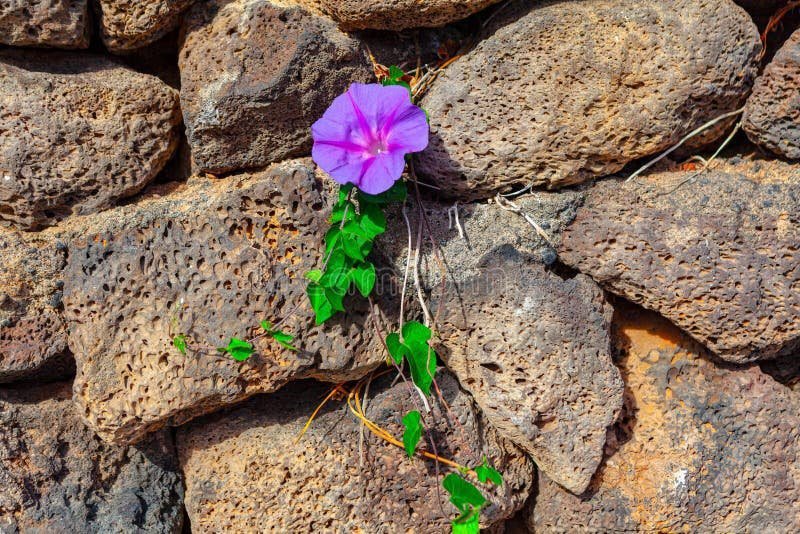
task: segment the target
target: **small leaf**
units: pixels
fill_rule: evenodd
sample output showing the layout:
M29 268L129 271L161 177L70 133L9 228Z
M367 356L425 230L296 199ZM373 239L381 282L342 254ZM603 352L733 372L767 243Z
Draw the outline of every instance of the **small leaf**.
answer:
M324 273L320 278L318 282L320 285L328 289L333 289L342 294L346 293L349 287L350 283L349 275L350 271L350 262L345 254L342 250L335 250L330 255L327 262Z
M457 518L451 522L451 530L452 534L479 534L480 530L479 526L480 508L474 508L465 512L464 512Z
M402 420L405 430L403 434L403 441L405 449L409 458L413 457L415 451L422 434L421 415L419 411L414 410L407 413Z
M478 479L481 483L485 483L488 481L498 486L503 485L503 479L501 474L488 463L488 459L484 455L483 463L474 469Z
M396 65L391 65L389 68L389 73L388 77L392 80L398 80L404 76L405 76L405 72Z
M362 206L368 203L382 205L384 205L395 202L401 202L407 198L407 188L406 183L402 180L397 180L390 189L377 195L371 195L359 191L358 196L359 204Z
M409 321L402 326L402 341L408 350L407 360L409 364L409 368L413 381L425 395L429 395L437 365L437 355L429 343L432 334L430 329L417 321Z
M397 365L402 364L403 359L406 358L409 353L408 348L401 343L399 333L391 333L387 336L385 341L390 355Z
M321 324L333 316L334 312L333 306L327 296L325 288L316 283L310 283L307 288L307 294L312 307L315 313L315 321L317 325Z
M378 205L369 203L364 203L361 209L360 226L369 239L373 239L379 235L385 232L387 223L386 217Z
M335 205L332 210L330 221L333 224L339 223L343 220L349 221L354 219L357 215L354 203L347 201L343 203Z
M323 274L321 270L317 269L313 269L315 270L308 271L305 275L305 277L313 282L314 282L318 283Z
M363 263L355 267L351 272L350 277L356 287L363 297L367 297L371 294L376 282L376 275L375 266L370 263Z
M174 347L178 349L182 354L186 355L186 338L184 334L179 334L173 338L172 342Z
M265 330L268 334L273 332L272 325L271 321L262 320L260 323L261 328Z
M236 338L232 338L227 347L222 350L230 355L230 357L237 361L246 361L254 352L252 345L246 341Z
M277 330L271 333L271 337L277 341L280 345L289 350L297 352L299 350L294 346L291 343L294 338L295 337L280 330Z
M356 220L345 223L341 230L341 241L342 247L346 255L353 259L360 261L364 261L372 248L372 242L369 233L364 230Z
M450 502L463 513L482 507L486 503L486 499L474 485L456 473L450 473L444 478L442 483L444 488L450 495Z

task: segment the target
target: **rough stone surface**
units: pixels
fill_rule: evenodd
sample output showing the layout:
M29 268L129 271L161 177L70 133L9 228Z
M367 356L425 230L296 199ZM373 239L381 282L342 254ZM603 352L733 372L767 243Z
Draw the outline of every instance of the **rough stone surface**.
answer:
M800 159L800 30L796 30L781 48L756 82L752 94L747 102L742 120L742 125L748 136L753 142L787 158Z
M155 177L166 162L177 144L180 113L177 93L154 77L137 73L98 56L7 50L0 53L0 130L9 133L0 137L0 223L23 229L32 229L51 224L71 214L89 213L109 207L118 199L134 194Z
M334 381L358 378L384 360L383 349L367 321L369 305L362 298L353 298L347 315L340 314L323 328L313 328L313 316L305 294L305 272L320 266L323 238L328 226L326 202L334 196L326 193L309 160L299 160L276 165L261 173L236 175L220 181L198 177L175 191L76 222L83 229L72 243L64 278L64 310L70 326L69 345L76 358L75 396L90 424L103 439L127 443L164 424L176 424L261 392L273 391L290 380L307 376ZM262 337L254 343L259 355L241 363L216 353L215 348L227 345L231 337L246 339L258 333L259 321L284 319L283 328L297 336L301 350L295 354ZM179 331L187 336L189 348L184 356L170 344Z
M182 13L196 0L158 0L154 1L128 0L98 0L98 11L99 25L103 42L111 52L120 53L142 47L155 41L176 27L180 22Z
M416 0L315 0L321 10L339 23L341 27L347 30L370 29L397 31L409 28L422 27L436 27L465 18L499 1L500 0L430 0L423 2Z
M115 447L104 444L83 424L70 398L71 390L68 382L28 389L0 387L0 426L3 430L0 448L0 531L11 533L21 532L124 533L180 533L183 521L183 489L172 442L167 433L161 433L140 447Z
M690 180L691 172L671 171L657 172L629 183L612 180L599 181L589 192L587 200L563 235L559 256L564 263L593 278L608 290L664 315L722 358L732 362L745 362L788 354L800 347L800 196L800 168L779 161L720 162L720 166Z
M90 29L88 0L43 0L37 1L11 0L0 3L0 44L37 47L51 47L73 49L88 48L90 39Z
M584 274L565 280L522 258L510 248L499 252L499 257L484 263L484 275L448 293L444 307L435 309L441 318L442 354L448 366L472 395L487 418L500 433L530 454L541 471L571 491L579 493L586 489L601 460L607 429L615 420L622 405L623 385L620 375L611 358L609 330L612 310L599 287Z
M294 442L306 421L329 388L300 383L270 396L257 397L233 412L207 418L179 429L179 453L187 484L186 506L194 532L246 531L309 532L448 532L450 519L457 515L445 492L437 489L440 482L433 465L419 458L409 460L402 449L383 442L365 430L363 456L359 451L360 424L343 403L328 403L299 442ZM450 417L437 400L433 401L434 433L439 443L439 453L467 465L481 462L483 454L503 473L505 484L499 488L482 488L492 504L481 513L482 527L488 528L511 516L524 502L531 490L534 467L521 451L495 433L479 415L470 398L449 374L439 373L438 383L450 408ZM372 384L365 415L397 437L402 435L401 415L416 407L404 383L388 388L386 379Z
M24 235L17 232L0 228L0 383L34 378L38 380L62 378L71 373L74 365L67 353L67 337L66 328L60 312L61 300L60 273L66 261L66 246L55 239L32 234Z
M420 277L440 332L439 352L461 383L473 396L487 418L500 433L532 455L540 469L572 491L583 492L600 461L608 427L614 420L622 404L623 383L610 355L609 325L612 311L598 286L583 274L566 280L544 269L543 262L552 263L556 258L551 243L557 243L562 228L571 221L582 198L580 191L540 192L515 199L517 206L543 230L549 243L519 214L503 210L496 204L475 204L455 207L424 203L426 219L440 248L438 262L428 244L422 247ZM397 224L380 243L381 249L394 265L397 279L402 279L406 254L406 226ZM415 204L408 209L414 239L420 220ZM458 235L453 210L457 210L464 238ZM390 220L402 221L402 214L392 214ZM442 263L446 268L442 297Z
M297 7L285 7L263 0L217 0L195 5L187 15L184 27L185 36L179 60L181 72L181 99L188 137L198 169L213 172L225 172L241 168L262 166L311 151L310 125L322 115L331 101L355 81L372 81L374 77L366 54L357 41L342 33L332 21Z
M465 199L481 198L524 184L558 187L614 173L630 161L664 150L700 124L739 107L748 93L757 72L757 56L761 48L757 29L746 12L728 0L679 0L668 3L652 0L592 0L577 2L535 2L520 19L500 28L442 73L421 103L431 116L431 145L417 157L419 171L442 188L443 194ZM717 128L697 139L697 143L711 141L725 130Z
M627 415L610 438L606 461L586 493L576 497L542 476L539 481L539 491L528 521L533 532L796 532L800 527L800 471L798 459L800 397L755 367L728 367L714 365L699 346L658 315L640 310L623 315L619 322L620 342L625 347L620 363L627 387L626 404Z

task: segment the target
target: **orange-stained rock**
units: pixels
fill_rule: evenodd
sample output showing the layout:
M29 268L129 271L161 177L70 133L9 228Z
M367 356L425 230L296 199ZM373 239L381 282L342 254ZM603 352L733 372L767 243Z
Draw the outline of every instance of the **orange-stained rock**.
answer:
M73 49L88 48L90 39L91 25L88 0L11 0L0 3L0 43L8 45L34 47L49 47Z
M339 23L345 30L374 29L397 31L410 28L441 26L467 17L499 1L500 0L426 0L422 3L418 0L300 0L304 3L314 4L321 10Z
M572 224L563 233L558 255L562 262L591 277L607 290L661 313L726 361L739 363L793 354L800 346L800 167L776 160L734 158L718 161L715 168L697 176L695 171L661 171L638 177L633 181L603 180L593 185Z
M108 50L117 53L122 53L145 46L155 41L173 29L180 23L182 13L196 0L98 0L96 4L100 31L103 42Z
M254 397L240 408L198 420L178 430L179 456L186 479L186 507L194 532L285 532L434 533L450 531L449 521L458 514L441 487L441 476L453 470L441 464L438 477L434 464L416 457L410 460L403 449L382 441L365 429L362 444L360 423L342 401L330 401L311 423L308 432L298 441L302 427L331 388L311 383L292 384L274 395ZM437 381L449 408L445 409L439 400L430 400L433 412L427 418L440 454L469 466L480 464L484 455L503 474L504 484L499 488L477 484L491 504L481 512L481 527L499 526L524 504L532 488L534 469L532 462L508 441L499 437L450 374L439 372ZM422 409L416 397L402 381L389 388L391 377L385 377L371 383L365 415L395 437L403 436L402 416L410 410ZM423 437L420 448L431 452Z
M195 178L184 185L174 184L131 205L73 221L75 230L64 275L64 314L69 326L69 346L76 360L75 398L91 427L106 440L123 443L139 440L144 434L165 425L175 425L242 400L257 393L273 391L290 380L309 376L334 381L361 377L385 359L383 348L368 320L369 303L359 296L347 304L348 314L340 314L323 327L316 327L305 290L305 272L321 266L324 235L328 228L328 202L333 198L309 160L292 160L252 174L240 174L223 179ZM260 332L260 320L277 321L283 319L282 328L297 337L298 352L290 352L264 336L254 342L258 355L242 363L216 352L233 338L249 339ZM184 356L172 344L174 335L186 334L188 349ZM386 305L389 318L397 305Z
M529 514L529 526L537 532L791 532L800 529L800 444L800 396L753 365L738 368L712 362L704 349L654 313L627 305L620 308L616 323L621 352L620 365L627 388L626 405L621 422L610 437L604 462L587 491L578 497L563 490L544 476L540 477L539 494Z

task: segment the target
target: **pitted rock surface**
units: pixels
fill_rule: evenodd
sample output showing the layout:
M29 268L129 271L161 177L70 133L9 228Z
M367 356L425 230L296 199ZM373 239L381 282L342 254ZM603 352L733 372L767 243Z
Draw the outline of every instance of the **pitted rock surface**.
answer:
M44 0L38 1L13 0L0 3L0 44L19 46L48 47L75 49L87 48L89 46L91 25L90 26L88 0Z
M134 194L152 180L168 160L177 143L180 113L177 93L154 77L136 72L98 56L58 52L45 53L14 50L0 51L0 130L12 134L0 136L0 224L26 229L34 229L52 224L72 214L90 213L110 207L117 200Z
M111 52L121 53L147 45L155 41L173 29L180 23L182 13L196 0L151 0L144 2L140 0L98 0L98 11L99 25L103 42Z
M0 532L69 532L80 534L113 532L126 533L148 532L170 534L180 533L183 521L183 488L172 441L167 433L159 433L146 443L136 447L115 447L103 443L84 425L71 400L71 390L69 382L31 388L0 388L0 426L3 430L0 448Z
M576 497L541 475L539 482L539 492L529 516L530 529L536 532L795 532L800 526L800 471L798 457L800 399L797 394L759 370L758 366L734 367L717 366L710 361L703 349L664 319L642 309L632 316L630 310L618 320L620 340L625 348L620 363L627 388L626 415L610 439L606 460L586 493Z
M69 345L76 359L75 397L90 425L106 440L128 443L165 424L177 424L261 392L273 391L290 380L310 376L324 380L337 381L359 378L384 360L383 349L368 321L369 305L362 298L353 298L347 315L341 314L323 327L313 328L313 317L305 292L305 272L320 266L330 198L310 161L299 160L276 165L260 173L236 175L220 181L199 177L173 192L75 222L82 227L81 235L72 242L64 279L64 310L70 326ZM280 321L284 330L297 336L301 352L290 352L263 336L254 342L258 355L242 363L216 353L216 347L226 346L232 337L247 339L258 333L260 320ZM170 343L179 332L188 338L187 355L182 355Z
M199 170L217 172L267 165L290 157L309 153L311 146L310 125L321 116L331 101L353 82L375 80L365 51L356 40L341 32L332 21L298 7L289 7L263 0L214 0L195 5L187 14L184 26L185 37L179 59L181 74L181 101L192 155Z
M742 125L748 136L753 142L789 159L800 159L800 30L796 30L781 48L756 82L752 94L747 102L742 120Z
M67 377L75 366L67 352L67 332L61 313L61 286L60 275L66 261L66 245L52 236L42 236L35 234L24 234L14 231L0 228L0 384L27 379L44 380Z
M588 275L606 289L665 316L725 360L739 363L789 354L800 347L800 229L800 169L779 161L725 163L690 180L690 171L660 171L628 183L608 179L594 185L573 223L563 233L559 256L564 263Z
M611 309L598 285L584 275L565 280L509 249L498 251L497 258L486 258L483 275L460 285L448 292L443 308L431 312L440 314L443 357L464 388L471 393L487 418L502 435L530 454L540 470L572 492L579 493L586 489L601 460L607 429L615 420L622 405L624 387L621 376L611 359L610 340Z
M441 26L467 17L499 1L500 0L429 0L422 2L415 0L316 0L321 10L339 23L344 30L374 29L396 31L409 28Z
M408 459L404 450L384 442L365 430L362 454L359 449L360 424L343 403L330 402L315 419L300 441L294 442L305 422L330 388L296 383L273 395L257 397L233 412L208 417L178 430L179 454L187 485L186 508L195 532L245 531L308 532L314 531L391 533L398 532L448 532L450 520L457 515L445 492L436 488L441 482L432 464L420 458ZM520 508L530 493L535 468L520 450L502 438L482 419L472 401L449 374L440 372L436 379L451 410L446 411L437 400L431 400L434 420L432 434L437 437L439 453L467 465L480 464L484 454L503 475L505 483L499 488L479 485L491 504L480 513L484 530L499 524ZM372 383L365 415L397 437L402 435L401 417L409 410L417 409L406 385L401 382L389 388L387 379ZM422 440L419 448L430 450Z
M532 455L540 469L572 491L583 492L601 460L607 427L613 423L622 403L623 383L611 359L609 332L611 309L598 286L584 274L565 280L545 269L542 263L555 261L554 248L562 230L574 217L583 196L579 191L539 192L514 200L519 208L545 232L546 242L522 215L503 210L496 203L449 206L425 202L425 216L440 249L438 262L428 243L423 243L419 274L431 306L431 315L437 317L442 356L463 387L471 393L487 418L502 435ZM403 280L407 242L405 224L394 226L379 246L393 264L397 279ZM416 204L407 209L415 242L420 219ZM463 229L463 238L459 235L453 211L459 209L458 225ZM390 215L390 220L402 221L402 213Z
M747 96L757 72L757 56L761 48L757 29L746 12L728 0L678 0L668 3L651 0L592 0L577 2L536 2L520 19L501 27L441 73L422 102L431 119L431 144L417 156L418 170L442 188L443 193L463 200L482 198L522 185L532 184L559 187L614 173L630 161L667 149L694 128L721 114L738 108ZM724 133L724 125L696 139L697 143L710 141ZM498 17L497 26L509 17Z

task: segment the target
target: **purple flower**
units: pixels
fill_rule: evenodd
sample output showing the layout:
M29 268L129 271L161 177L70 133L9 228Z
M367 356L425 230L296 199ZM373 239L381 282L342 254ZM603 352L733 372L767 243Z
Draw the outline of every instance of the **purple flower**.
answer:
M365 84L353 83L347 91L335 99L325 113L311 128L314 141L312 156L317 165L329 174L340 184L354 183L361 191L370 194L379 194L389 189L401 176L405 166L404 156L408 153L422 151L428 144L428 125L424 111L411 102L408 90L401 86L383 86L379 84Z

